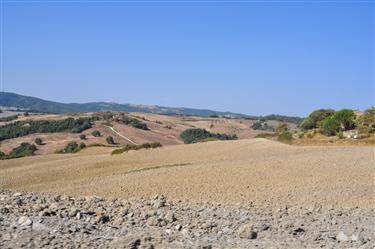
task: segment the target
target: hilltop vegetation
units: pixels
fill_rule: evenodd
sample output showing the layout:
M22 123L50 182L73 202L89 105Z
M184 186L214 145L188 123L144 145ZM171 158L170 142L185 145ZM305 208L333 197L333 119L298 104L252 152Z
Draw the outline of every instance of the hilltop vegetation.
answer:
M315 129L328 136L332 136L336 135L341 132L356 129L360 131L366 131L366 133L373 133L375 130L375 114L372 107L360 115L356 115L354 111L349 109L345 109L337 111L330 109L321 109L313 112L302 122L301 127L304 131Z
M200 142L203 141L212 139L215 140L233 140L237 139L237 135L232 135L216 133L211 133L204 129L196 128L191 128L193 129L188 129L181 133L180 137L181 137L183 141L187 144Z
M358 139L363 138L367 138L375 133L375 113L374 108L371 108L362 113L360 112L356 113L355 111L348 109L344 109L337 111L330 109L320 109L312 112L309 116L305 118L301 125L301 128L304 133L300 133L302 137L306 133L309 138L312 138L316 133L320 133L327 136L336 136L341 139L345 137L343 133L350 131L354 134L353 137Z
M144 130L149 130L149 129L146 123L142 122L137 119L133 118L131 118L125 114L121 114L117 119L117 121L127 125L133 126L132 127Z

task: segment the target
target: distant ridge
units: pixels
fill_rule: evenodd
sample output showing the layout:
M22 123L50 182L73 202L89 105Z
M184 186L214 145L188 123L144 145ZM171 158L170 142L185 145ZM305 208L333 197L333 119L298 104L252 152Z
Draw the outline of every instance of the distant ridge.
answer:
M172 115L201 116L205 117L212 116L218 116L239 117L253 119L270 119L298 123L303 119L299 117L292 117L279 115L259 116L251 116L239 113L214 111L213 110L178 107L166 107L154 105L145 105L123 104L104 102L76 103L62 103L44 100L39 98L21 95L19 94L7 92L0 92L0 106L17 108L32 111L46 113L54 113L59 114L63 113L84 112L97 112L106 111L129 112L139 112Z

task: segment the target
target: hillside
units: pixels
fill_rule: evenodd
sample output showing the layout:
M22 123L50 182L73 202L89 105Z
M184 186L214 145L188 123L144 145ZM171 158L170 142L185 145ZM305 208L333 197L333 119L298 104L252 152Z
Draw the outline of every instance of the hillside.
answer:
M113 111L118 112L136 112L151 113L169 115L201 116L205 117L212 116L220 116L241 117L255 120L264 118L264 119L284 121L298 123L302 121L302 118L298 117L292 117L280 115L256 116L251 116L244 114L229 112L225 112L203 109L199 109L180 107L166 107L154 105L144 105L124 104L104 102L78 103L61 103L28 96L25 96L14 93L4 92L0 92L0 106L17 108L35 112L50 113L63 113L86 112Z
M35 138L42 138L44 145L36 145L38 150L34 154L50 154L64 147L69 141L83 142L88 145L93 144L107 144L106 137L112 136L119 147L130 143L123 136L128 138L138 144L154 142L159 142L163 145L175 145L184 143L179 135L184 131L191 128L196 128L205 129L210 132L224 134L235 135L240 139L252 138L264 131L258 130L253 130L251 127L255 121L246 119L232 119L216 117L179 116L165 115L146 113L132 113L127 115L129 118L136 119L147 126L148 130L141 129L110 119L105 119L93 121L91 126L81 132L75 133L68 130L64 130L51 132L36 132L25 134L15 137L0 139L0 151L7 153L24 142L29 143L34 143ZM118 115L118 113L83 113L79 114L33 114L26 116L20 115L15 121L7 122L0 122L3 127L5 124L19 121L30 124L30 121L38 121L42 122L49 121L65 120L69 118L82 118L93 117L97 115ZM93 137L92 132L97 129L103 135L99 137ZM268 121L275 127L280 123L277 121ZM85 141L79 138L82 134L86 135ZM292 128L297 125L291 123L288 125ZM7 135L7 132L0 132L0 134Z

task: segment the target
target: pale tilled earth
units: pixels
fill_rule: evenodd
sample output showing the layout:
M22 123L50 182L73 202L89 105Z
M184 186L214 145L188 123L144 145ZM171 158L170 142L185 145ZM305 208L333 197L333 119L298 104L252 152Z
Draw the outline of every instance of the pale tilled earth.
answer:
M46 247L75 248L81 242L87 247L122 248L269 248L375 248L374 212L375 198L374 177L374 147L358 146L292 146L263 139L247 139L234 141L219 141L189 145L166 146L158 149L134 151L120 155L110 155L111 148L88 148L76 154L66 155L45 155L4 161L0 162L1 209L0 230L3 241L0 247L9 248L23 246L37 247L48 242ZM98 196L107 198L97 202L83 196ZM16 193L15 191L32 191L37 193ZM76 196L71 199L65 195ZM47 197L39 192L48 193Z

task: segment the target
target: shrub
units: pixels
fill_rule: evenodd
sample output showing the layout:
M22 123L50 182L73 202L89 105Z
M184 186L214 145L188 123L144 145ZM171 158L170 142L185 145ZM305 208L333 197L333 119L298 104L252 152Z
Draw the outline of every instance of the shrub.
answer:
M0 160L6 159L5 156L6 158L6 154L4 152L0 151ZM0 111L0 113L1 113L1 112Z
M304 119L300 126L303 130L307 130L317 128L320 126L322 121L328 117L329 117L335 114L335 111L332 109L318 109L320 110L313 111L309 116Z
M258 134L254 137L257 138L271 138L275 137L275 134L273 133L262 133Z
M337 137L340 139L344 139L344 135L342 131L340 131L337 133Z
M286 123L282 123L281 125L280 123L276 129L276 131L279 135L280 134L288 130L288 127Z
M356 116L353 110L345 109L339 111L333 115L333 118L338 120L340 122L340 126L342 130L349 130L354 128L355 126L355 120Z
M87 146L83 143L82 142L79 146L76 141L72 141L68 143L64 148L64 149L56 151L56 153L75 153L86 147Z
M375 107L370 107L372 108L368 108L365 112L365 114L375 114Z
M107 143L110 144L115 144L114 140L112 136L108 136L106 139Z
M204 129L196 128L190 128L192 129L188 129L181 133L180 137L183 139L184 143L188 144L203 141L209 138L215 138L221 140L232 140L237 139L237 135L232 135L216 133L211 133Z
M358 116L357 122L357 126L360 127L367 127L375 130L375 113L367 113L363 115L359 117Z
M42 139L41 138L37 138L34 140L35 144L40 145L44 144L43 143Z
M255 122L251 127L252 129L257 130L261 128L262 124L261 122Z
M353 111L348 109L344 109L342 110L337 112L332 116L330 116L323 120L322 125L322 133L329 136L336 135L337 132L344 131L355 128L355 115Z
M331 116L331 117L326 118L323 123L322 129L322 133L329 136L332 136L336 134L336 132L340 130L340 125L339 121Z
M310 138L310 139L314 137L316 133L314 129L313 131L308 132L306 136L308 137L306 138Z
M9 159L23 157L28 156L32 156L37 149L36 146L28 143L22 143L21 145L15 148L7 155L6 154L4 159Z
M80 137L81 140L86 140L86 135L85 134L81 134Z
M28 111L27 113L26 111L23 115L26 117L30 116L29 115Z
M131 150L149 149L153 149L155 148L162 147L162 146L159 142L156 142L152 143L146 143L139 145L132 145L128 144L125 146L121 148L113 150L111 154L114 155L121 154L125 152L127 152Z
M79 149L79 145L74 141L70 142L65 146L65 148L63 150L64 153L74 153L78 151Z
M277 138L279 140L277 141L286 142L290 142L293 138L292 134L288 131L283 131L283 132L279 134Z
M101 135L100 131L96 130L95 129L92 133L93 136L96 137L100 137Z
M172 129L172 126L168 125L167 124L164 128L168 129Z

